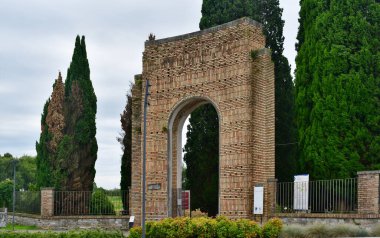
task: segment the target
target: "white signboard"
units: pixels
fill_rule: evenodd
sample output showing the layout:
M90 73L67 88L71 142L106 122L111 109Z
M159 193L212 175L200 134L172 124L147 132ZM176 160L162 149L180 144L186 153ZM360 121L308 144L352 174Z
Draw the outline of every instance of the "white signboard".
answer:
M262 186L255 186L254 189L254 209L253 207L254 214L263 214L263 210L264 192L264 187Z
M4 212L0 212L0 227L6 227L7 223L7 210L6 208Z
M309 186L309 176L308 174L306 175L298 175L294 176L294 198L293 209L296 210L308 210Z

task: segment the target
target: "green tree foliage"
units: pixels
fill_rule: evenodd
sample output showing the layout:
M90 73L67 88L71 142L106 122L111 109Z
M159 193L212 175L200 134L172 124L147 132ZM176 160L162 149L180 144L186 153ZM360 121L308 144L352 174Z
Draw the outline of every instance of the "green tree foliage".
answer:
M51 137L50 132L49 134L47 123L46 125L46 120L47 112L50 101L50 99L48 99L45 104L43 110L43 112L41 116L41 132L39 142L36 142L37 160L36 158L38 172L36 176L36 181L39 186L51 187L55 187L54 186L52 179L51 172L49 168L51 167L50 164L49 153L47 148L47 144Z
M97 157L98 148L96 138L96 123L95 123L97 108L97 99L90 78L90 72L86 49L85 40L83 35L81 39L77 36L71 63L67 73L67 78L65 84L65 94L64 115L66 128L64 137L58 147L57 155L59 161L67 171L69 175L63 185L63 189L68 190L78 190L91 191L93 185L95 174L95 164ZM80 183L77 182L79 179Z
M342 178L355 176L357 171L366 169L380 169L380 163L379 157L380 151L380 61L380 5L374 0L301 0L300 23L297 48L298 54L296 61L297 66L296 75L296 103L300 156L300 171L309 173L313 179Z
M77 36L71 63L67 73L67 78L64 85L60 74L53 86L53 92L51 98L46 102L41 119L41 133L39 142L36 144L37 156L37 182L39 186L49 186L64 190L80 190L91 191L93 184L95 173L95 162L97 158L96 124L95 123L97 99L90 78L90 72L85 43L85 38Z
M115 215L115 212L114 205L110 200L107 195L104 189L101 188L97 188L99 189L94 190L91 196L90 209L90 214L93 215Z
M275 66L275 129L276 157L275 161L276 173L276 177L281 181L290 180L296 171L296 130L294 118L294 86L290 72L290 66L286 57L283 56L283 45L284 41L283 32L284 21L281 19L283 10L279 5L279 0L255 0L251 1L245 0L236 0L232 1L226 0L204 0L202 7L202 17L200 23L200 29L204 29L247 16L262 23L263 25L263 32L266 37L266 47L272 50L271 56Z
M195 209L199 208L203 211L207 212L211 216L215 216L218 212L218 187L219 175L218 171L219 155L219 126L217 113L214 107L210 103L203 106L196 109L191 115L187 135L187 142L185 146L185 151L184 160L187 166L186 173L187 182L191 193L191 208ZM213 124L209 122L217 122Z
M35 157L27 156L22 156L21 158L17 159L16 168L16 184L19 189L29 190L33 190L36 184L36 159Z
M11 154L7 152L8 153L5 153L3 157L10 158L14 157L11 155L13 154Z
M258 0L253 1L245 0L236 0L232 1L228 0L203 0L202 8L201 13L202 11L202 17L199 26L201 30L205 29L222 24L238 19L242 17L248 16L252 17L257 20L256 15L254 18L254 2Z
M0 182L0 207L11 207L12 203L13 183L10 179L7 179Z
M0 172L1 170L0 177L0 181L2 181L8 178L10 179L12 178L13 180L13 167L12 162L13 164L13 158L11 157L0 157Z
M13 164L15 161L16 169L16 188L19 189L29 190L32 188L34 189L36 182L36 158L31 156L26 156L26 155L19 158L7 157L0 157L0 171L2 171L0 174L0 182L8 179L13 181Z
M131 173L132 151L132 98L130 94L127 94L127 103L123 112L120 119L123 132L122 131L121 137L117 140L122 144L123 155L121 161L121 178L120 187L122 191L127 191L131 185ZM122 194L123 206L124 210L128 209L127 198Z

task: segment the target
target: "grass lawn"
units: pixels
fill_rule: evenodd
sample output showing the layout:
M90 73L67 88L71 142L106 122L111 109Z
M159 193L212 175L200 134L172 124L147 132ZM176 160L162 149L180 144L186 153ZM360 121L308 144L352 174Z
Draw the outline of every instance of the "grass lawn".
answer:
M114 206L114 208L117 216L118 215L119 215L121 210L123 210L122 201L120 196L107 196L108 198Z
M15 224L14 229L17 230L37 230L38 228L39 227L33 226L27 226L23 225ZM12 224L10 223L8 223L6 227L4 227L0 228L0 230L13 230Z

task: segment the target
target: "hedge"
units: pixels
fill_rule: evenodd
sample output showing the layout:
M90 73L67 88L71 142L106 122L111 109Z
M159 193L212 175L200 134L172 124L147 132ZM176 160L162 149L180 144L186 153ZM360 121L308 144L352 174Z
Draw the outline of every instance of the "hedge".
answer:
M124 238L122 232L118 231L113 231L89 230L83 230L85 231L80 231L58 232L38 232L34 233L22 232L4 232L0 231L0 238L6 237L7 238Z
M261 227L255 222L250 220L244 219L234 221L222 216L220 216L215 219L207 218L203 217L191 219L187 217L174 218L169 218L154 222L147 222L146 227L146 238L192 238L194 237L205 238L275 238L279 236L282 228L282 221L276 218L269 220L266 224ZM130 238L141 238L142 227L135 227L130 230Z

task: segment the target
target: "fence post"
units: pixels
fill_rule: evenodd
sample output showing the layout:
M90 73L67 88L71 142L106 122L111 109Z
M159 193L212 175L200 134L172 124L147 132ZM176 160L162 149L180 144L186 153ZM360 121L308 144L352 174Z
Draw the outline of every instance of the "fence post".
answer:
M267 180L267 192L266 190L267 196L267 209L268 207L267 213L267 217L268 219L272 217L275 212L276 204L276 195L277 179L273 178L271 178Z
M50 217L54 216L54 188L41 188L41 216L44 217Z
M358 178L358 212L361 214L379 214L379 178L380 170L375 171L365 171L357 172Z

